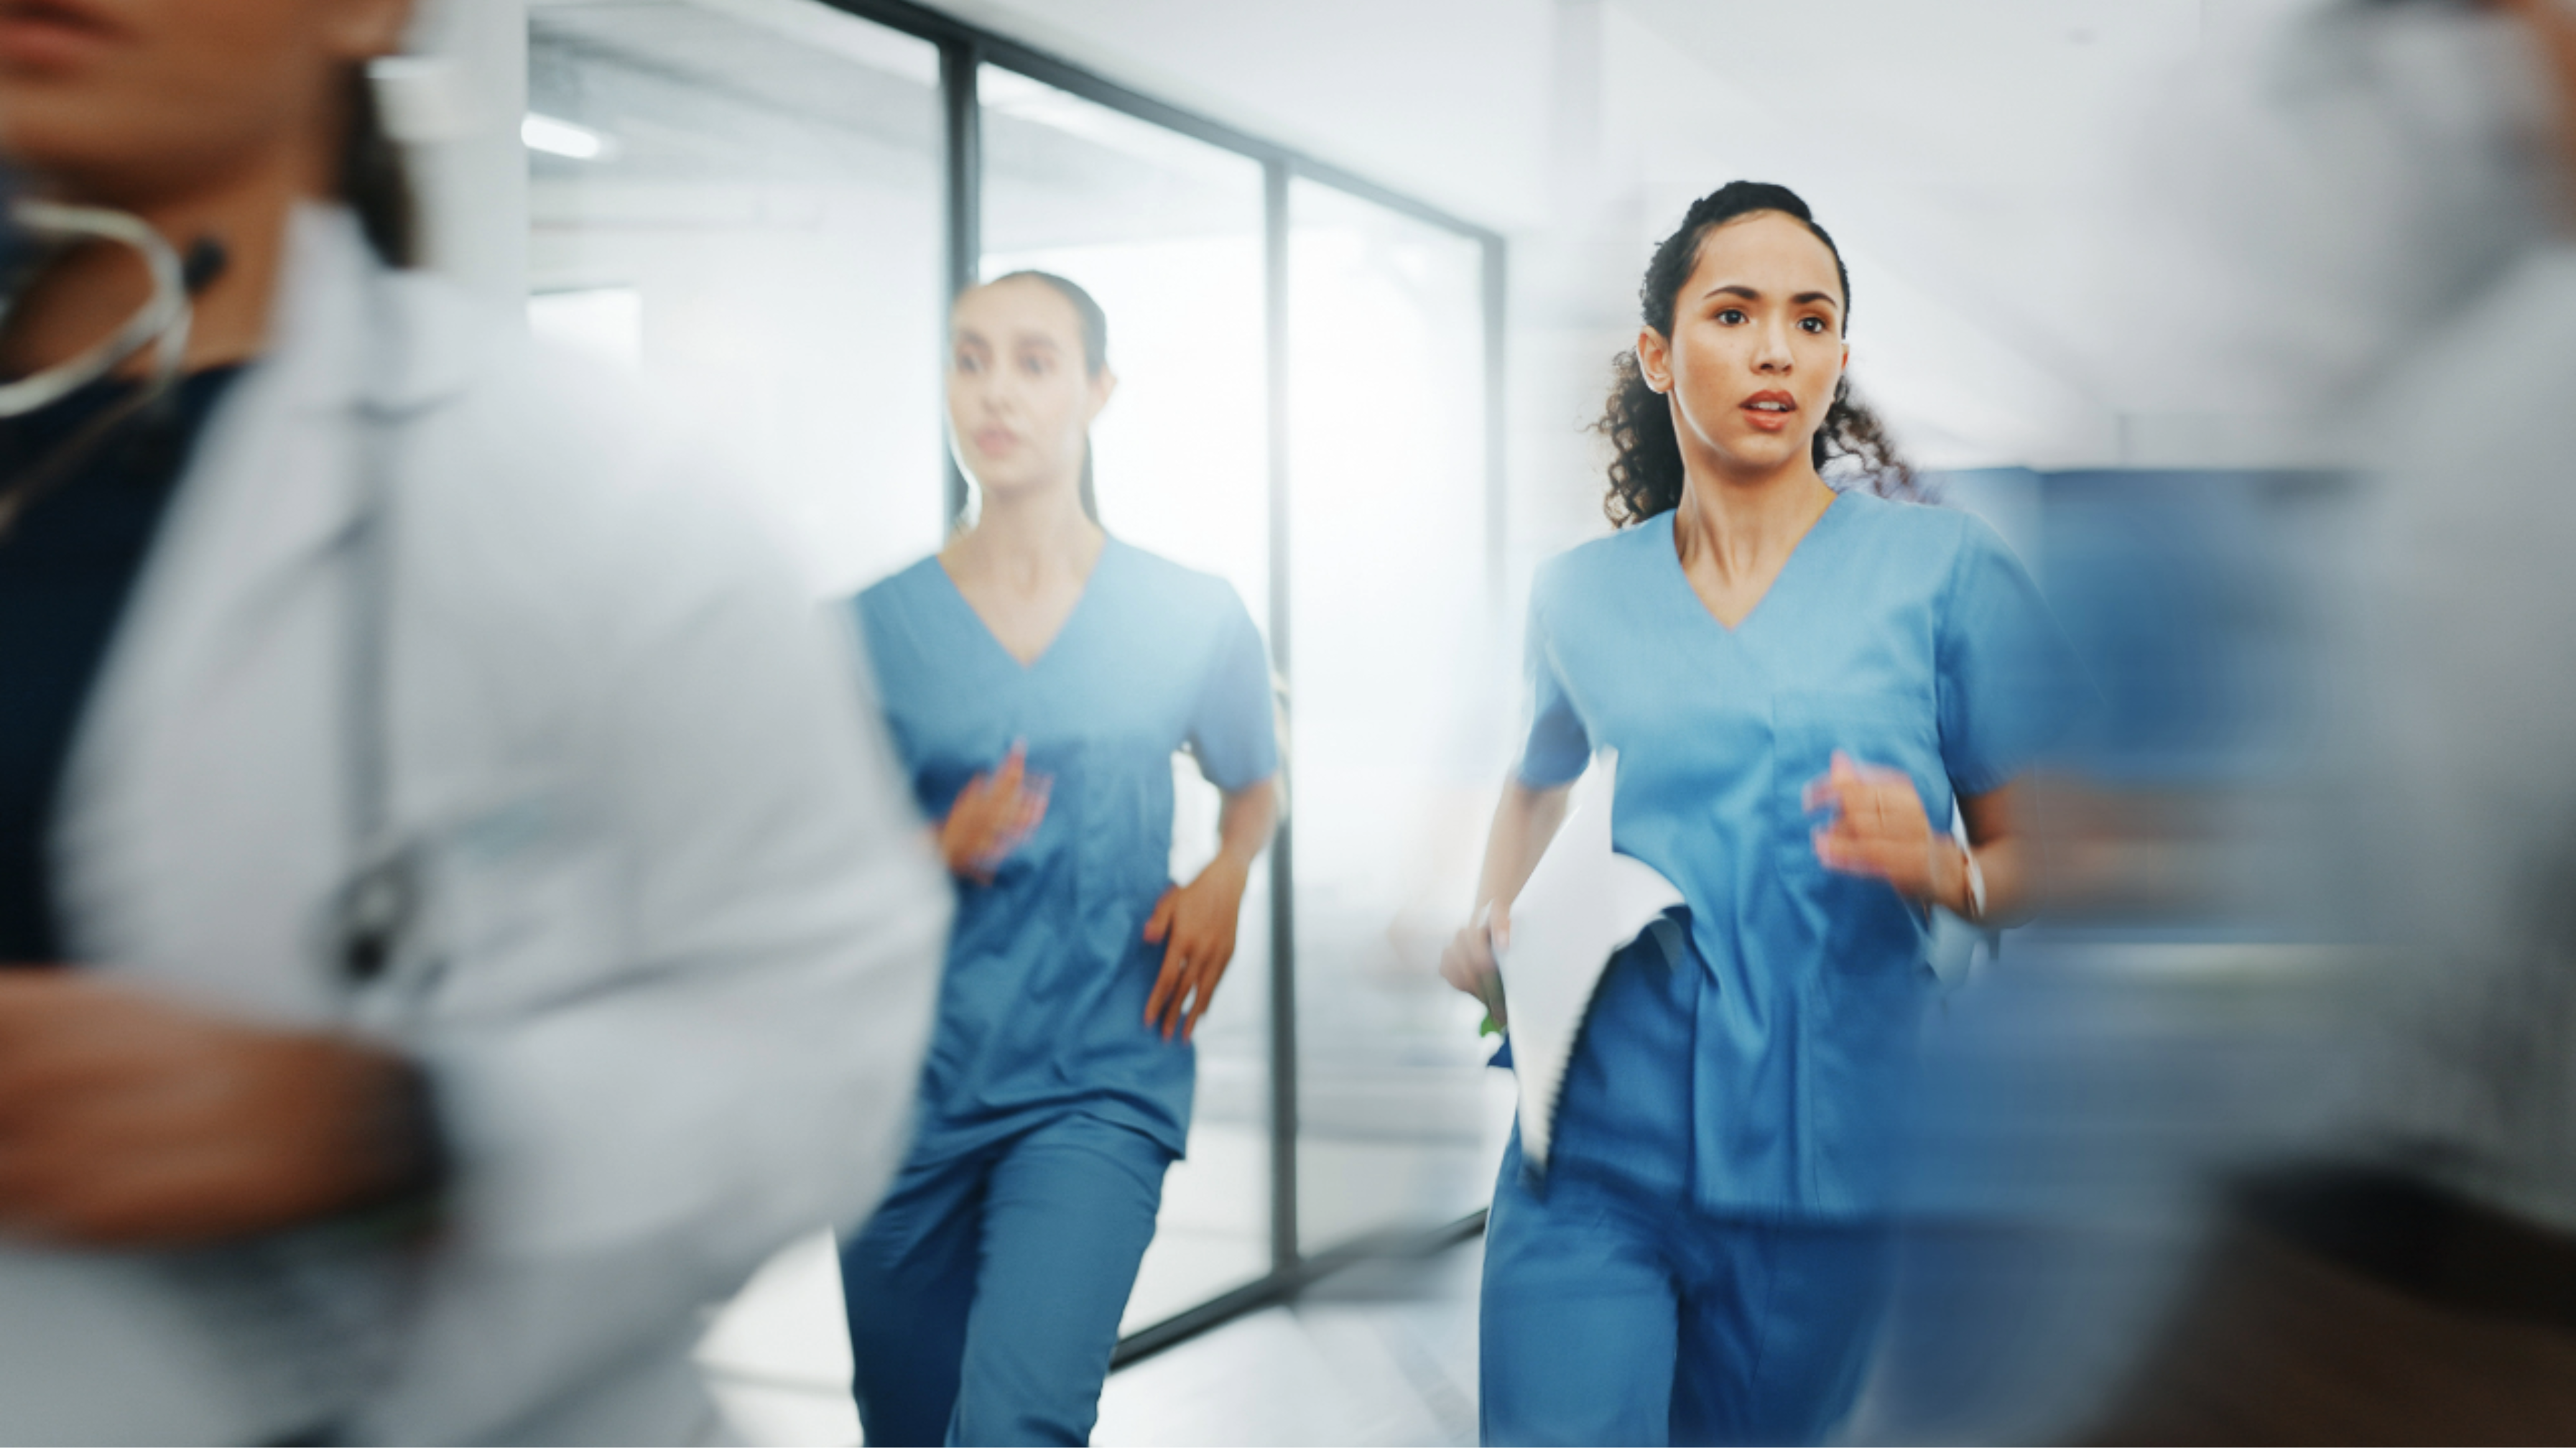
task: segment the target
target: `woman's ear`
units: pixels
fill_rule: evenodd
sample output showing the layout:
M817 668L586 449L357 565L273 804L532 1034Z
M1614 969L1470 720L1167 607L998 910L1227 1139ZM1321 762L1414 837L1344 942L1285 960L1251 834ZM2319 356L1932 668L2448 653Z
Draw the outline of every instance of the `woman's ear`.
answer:
M1640 329L1635 350L1641 374L1649 387L1657 393L1669 395L1672 388L1670 364L1670 340L1649 325Z
M1104 410L1118 387L1118 377L1105 366L1089 380L1089 397L1086 410L1086 426Z

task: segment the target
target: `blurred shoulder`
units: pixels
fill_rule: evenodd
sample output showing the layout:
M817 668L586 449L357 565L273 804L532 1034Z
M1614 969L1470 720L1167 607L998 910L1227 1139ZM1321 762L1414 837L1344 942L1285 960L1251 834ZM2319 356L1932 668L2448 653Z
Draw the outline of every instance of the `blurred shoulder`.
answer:
M1993 525L1975 513L1946 503L1884 497L1856 488L1842 494L1835 507L1847 513L1846 526L1863 539L1873 567L1896 569L1900 575L1938 581L1998 568L2016 574L2026 572L2019 557Z
M1658 554L1669 555L1672 549L1673 515L1666 512L1566 549L1541 563L1533 579L1533 598L1541 603L1552 602L1571 592L1591 593L1634 585L1642 576L1641 569L1658 562Z
M1198 569L1128 543L1111 534L1104 547L1102 561L1121 568L1132 581L1138 599L1153 607L1185 610L1190 617L1220 617L1236 613L1248 617L1248 607L1233 584L1218 574Z
M907 608L944 582L945 570L937 554L930 554L868 585L850 598L849 603L864 618Z
M1833 507L1849 515L1845 520L1853 526L1890 539L1917 545L1960 547L1982 523L1971 513L1942 503L1909 498L1889 498L1856 486L1840 491Z

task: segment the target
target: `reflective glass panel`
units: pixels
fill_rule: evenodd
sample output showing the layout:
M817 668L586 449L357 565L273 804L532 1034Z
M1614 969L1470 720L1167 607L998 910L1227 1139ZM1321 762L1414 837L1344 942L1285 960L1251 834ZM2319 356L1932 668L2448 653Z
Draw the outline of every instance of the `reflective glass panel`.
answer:
M1257 163L994 66L981 70L983 277L1034 268L1065 276L1088 290L1104 308L1117 393L1093 429L1096 492L1105 528L1132 544L1228 579L1265 628L1268 610L1268 531L1262 171ZM1234 963L1198 1033L1198 1087L1187 1158L1168 1174L1158 1228L1125 1315L1131 1331L1265 1275L1271 1266L1267 1018L1269 899L1267 867L1254 870ZM1175 759L1179 795L1172 876L1186 882L1214 854L1217 796L1187 760Z
M529 109L531 326L542 336L635 367L661 404L720 447L797 550L818 593L843 594L935 548L940 536L942 474L938 395L943 283L942 134L936 47L803 0L618 0L608 3L537 3L531 8Z
M1302 178L1292 186L1288 332L1293 712L1297 742L1295 874L1299 1066L1299 1233L1310 1254L1373 1232L1423 1229L1484 1205L1510 1108L1507 1075L1476 1069L1491 1046L1475 1034L1480 1011L1436 978L1437 943L1466 913L1476 846L1493 797L1495 698L1488 669L1482 252L1478 242Z

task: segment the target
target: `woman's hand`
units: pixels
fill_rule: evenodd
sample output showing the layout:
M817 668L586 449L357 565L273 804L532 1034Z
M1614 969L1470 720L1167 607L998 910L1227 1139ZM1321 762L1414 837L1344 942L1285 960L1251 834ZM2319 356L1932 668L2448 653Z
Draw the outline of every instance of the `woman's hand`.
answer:
M1965 863L1961 848L1947 832L1935 832L1912 779L1900 770L1857 762L1837 750L1827 774L1807 784L1803 804L1809 812L1830 808L1834 818L1813 834L1816 856L1829 870L1884 880L1910 901L1958 909L1966 903Z
M1185 887L1166 888L1142 933L1146 942L1166 945L1162 966L1144 1013L1147 1026L1160 1028L1167 1042L1177 1030L1183 1042L1190 1039L1234 955L1241 904L1248 877L1247 869L1222 854Z
M1459 930L1444 951L1439 965L1442 978L1456 989L1479 999L1485 1005L1494 1028L1506 1030L1508 1025L1496 951L1509 943L1508 903L1497 902L1479 910L1473 920Z
M180 1248L266 1232L388 1201L433 1184L440 1155L412 1066L393 1053L347 1036L249 1026L83 974L48 970L0 974L0 1231L23 1237L99 1248Z
M977 776L960 791L939 831L940 849L952 874L989 885L998 866L1033 834L1045 815L1051 786L1048 776L1027 774L1025 741L1015 742L998 771Z
M1189 1040L1233 957L1242 899L1252 865L1271 838L1279 815L1276 776L1225 792L1218 825L1219 849L1215 859L1187 886L1166 889L1142 931L1145 942L1166 945L1163 962L1143 1017L1149 1028L1159 1025L1167 1042L1177 1030L1182 1041Z

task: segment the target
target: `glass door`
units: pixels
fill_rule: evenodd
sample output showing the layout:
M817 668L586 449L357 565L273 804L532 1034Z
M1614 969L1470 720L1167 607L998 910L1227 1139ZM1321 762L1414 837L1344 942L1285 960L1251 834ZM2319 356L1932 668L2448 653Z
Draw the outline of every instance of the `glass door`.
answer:
M605 4L538 2L530 12L530 322L540 336L609 356L638 369L646 385L724 451L802 558L817 594L843 595L935 548L941 536L939 399L944 161L937 47L804 0L626 0Z
M1129 543L1227 579L1266 630L1270 595L1263 169L1259 163L1008 70L988 65L979 72L983 278L1034 268L1066 276L1092 293L1108 317L1109 360L1120 386L1093 431L1096 492L1104 527ZM1270 1273L1269 871L1255 869L1233 964L1198 1032L1198 1084L1187 1158L1168 1173L1158 1226L1125 1315L1128 1331L1166 1318ZM1215 854L1217 795L1188 760L1177 758L1173 879L1187 881Z
M1481 244L1334 187L1300 178L1289 188L1289 508L1299 800L1295 851L1299 1063L1298 1226L1309 1254L1371 1235L1426 1230L1484 1206L1509 1120L1508 1077L1477 1069L1492 1045L1475 1034L1479 1011L1436 977L1438 946L1463 917L1498 775L1498 725L1515 707L1493 678L1487 566L1486 345Z

